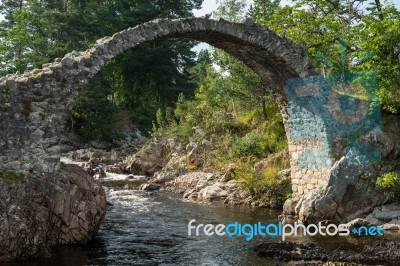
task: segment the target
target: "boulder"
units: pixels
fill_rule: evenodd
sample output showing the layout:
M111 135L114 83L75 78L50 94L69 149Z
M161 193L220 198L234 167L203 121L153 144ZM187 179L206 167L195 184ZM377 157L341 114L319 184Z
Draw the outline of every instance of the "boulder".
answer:
M26 259L45 256L48 254L50 245L47 238L51 233L52 229L48 223L51 212L49 208L49 203L44 194L29 187L22 183L16 183L0 179L0 260Z
M214 175L213 173L197 172L191 172L179 176L165 184L168 190L183 194L187 193L189 189L190 190L196 188L200 181L201 182L207 182L207 180L211 179Z
M154 184L145 184L141 186L140 190L145 191L155 191L160 189L161 187L160 185Z
M367 219L358 218L346 223L346 227L350 230L364 226L365 226L369 227L367 226L376 225L372 223Z
M168 144L166 139L161 136L156 135L151 142L144 147L136 154L130 158L127 159L127 170L133 174L148 175L152 175L156 172L161 170L167 163L169 159L168 157L169 151L167 146Z
M99 179L99 181L103 186L110 187L116 187L114 186L120 187L127 186L130 188L134 188L144 184L149 180L146 176L142 176L128 175L129 176L123 175L112 175L110 176L105 178Z
M400 230L400 220L398 219L394 219L389 222L382 225L382 228L385 230Z
M388 222L392 220L396 220L399 219L400 221L400 205L398 204L390 204L388 205L384 205L380 207L375 208L371 214L374 217L379 220L384 222Z
M281 179L285 178L290 177L291 171L290 167L289 169L285 169L279 172L278 173L276 177L276 178Z
M177 176L176 173L172 172L162 172L156 176L152 181L156 183L164 183L172 180Z
M359 139L359 143L370 147L374 147L378 149L381 153L382 157L385 158L394 148L394 140L393 135L392 137L390 133L380 130L375 130L377 131L371 131L364 135Z
M224 173L220 179L221 182L227 182L233 179L232 175L234 171L234 169L233 164L229 164L227 168L228 168L225 173Z
M228 195L228 192L220 187L216 185L212 185L204 188L200 191L198 195L198 199L201 201L208 202L217 201L221 201L225 199Z
M86 161L90 160L92 156L92 152L90 150L86 149L79 149L81 150L76 150L70 153L70 157L71 156L73 160L78 161Z
M70 165L63 165L60 172L53 173L37 174L32 173L23 180L19 182L0 179L0 260L26 259L40 257L48 254L51 247L68 244L86 243L90 241L97 232L105 214L106 206L106 199L104 190L80 166Z
M199 180L196 185L196 190L200 190L206 187L208 183L207 180L201 179L203 180Z
M105 166L105 172L117 174L122 174L124 172L122 168L119 165L115 164L116 165L111 165Z
M386 159L395 159L399 157L400 155L400 116L396 115L389 115L389 116L382 119L389 121L391 121L385 125L383 129L389 139L392 140L393 144L393 148L391 152L386 156Z
M314 189L301 198L295 208L296 209L296 213L298 213L299 220L304 221L312 221L314 220L315 212L315 204L317 199L321 197L323 191L322 191L318 189Z
M267 167L268 165L269 160L268 159L264 159L260 161L259 161L254 164L253 168L255 172L259 172L263 169Z

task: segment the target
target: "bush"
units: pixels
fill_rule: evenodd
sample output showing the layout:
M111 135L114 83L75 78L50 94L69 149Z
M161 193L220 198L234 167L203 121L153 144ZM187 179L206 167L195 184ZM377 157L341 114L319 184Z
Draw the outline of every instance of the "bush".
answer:
M192 132L192 128L190 124L188 123L184 123L177 126L177 132L175 132L176 137L182 142L185 143L189 142L189 137L190 137Z
M269 166L263 169L262 169L260 173L261 181L256 191L257 195L261 202L266 202L272 207L281 207L287 199L291 197L292 192L291 189L291 181L290 177L277 177L277 174L283 169L278 166Z
M239 160L234 163L234 170L232 174L235 179L240 183L242 189L247 190L259 204L274 208L281 208L286 199L291 198L291 182L290 177L277 177L278 173L282 170L288 167L288 160L280 160L268 161L268 165L258 172L255 172L251 163Z
M210 134L223 134L227 133L234 134L242 134L247 131L251 128L246 124L236 120L235 117L229 114L221 112L215 112L206 116L205 114L202 118L204 123L204 129Z
M254 109L247 112L238 114L237 120L242 122L243 123L248 124L252 124L256 125L262 122L263 121L262 110L258 109Z
M397 172L388 172L379 176L376 183L378 187L379 188L383 191L386 192L393 193L397 196L395 197L400 197L400 182L399 173Z
M230 150L230 156L237 158L248 156L254 156L258 158L265 157L269 151L268 150L266 145L267 139L265 139L263 135L255 132L250 132L243 137L236 140L233 144Z

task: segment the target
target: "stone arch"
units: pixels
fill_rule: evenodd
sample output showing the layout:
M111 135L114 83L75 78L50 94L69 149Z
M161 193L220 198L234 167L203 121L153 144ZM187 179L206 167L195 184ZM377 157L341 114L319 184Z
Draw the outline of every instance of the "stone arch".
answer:
M18 75L9 75L0 79L0 146L0 171L25 171L37 167L42 171L55 171L59 164L59 152L63 149L61 140L68 114L80 89L101 69L108 60L142 43L162 39L189 38L202 41L221 49L242 61L259 75L263 83L272 88L281 109L288 138L292 169L292 178L294 195L303 195L316 186L326 185L329 169L302 169L298 167L296 161L301 150L320 145L313 143L300 143L290 137L289 115L285 90L285 82L289 79L311 76L317 74L317 70L313 68L305 48L283 37L279 36L265 27L247 20L243 23L234 23L221 20L212 20L204 18L189 18L172 20L154 20L117 33L110 37L105 37L97 41L93 47L83 52L72 52L52 63L44 64L42 69L37 69ZM303 179L306 174L308 179Z

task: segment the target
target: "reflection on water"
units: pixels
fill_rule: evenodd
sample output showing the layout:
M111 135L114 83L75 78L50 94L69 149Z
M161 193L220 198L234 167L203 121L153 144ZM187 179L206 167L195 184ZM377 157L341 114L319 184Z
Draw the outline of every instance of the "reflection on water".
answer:
M107 190L108 201L113 205L108 207L105 220L101 227L98 235L93 242L86 246L63 247L55 251L51 258L30 262L20 263L11 265L157 265L276 265L276 261L271 261L258 257L251 249L262 241L280 241L277 239L255 238L251 241L245 241L245 237L211 236L188 237L187 225L190 220L197 219L196 223L226 224L237 221L241 223L254 223L261 221L265 223L276 222L279 212L266 209L252 208L244 206L209 206L185 203L176 197L166 194L150 194L140 191L116 189ZM311 240L326 248L335 248L346 245L355 247L351 239L341 238L333 238L325 239L298 237L289 240L302 242Z

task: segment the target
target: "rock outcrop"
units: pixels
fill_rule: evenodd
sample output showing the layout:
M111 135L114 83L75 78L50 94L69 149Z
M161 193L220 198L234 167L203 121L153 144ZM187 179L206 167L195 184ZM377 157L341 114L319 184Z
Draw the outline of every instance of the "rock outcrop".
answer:
M168 147L166 139L159 136L155 136L151 142L146 145L136 154L126 160L127 168L132 174L147 175L152 175L160 170L167 164L168 160L167 156L169 152L168 151Z
M51 247L67 244L78 243L85 243L91 240L96 233L105 215L106 199L103 188L99 185L80 167L72 165L62 165L60 172L44 174L29 173L22 181L12 181L0 179L0 260L28 259L47 255Z
M357 245L351 245L351 248L346 248L338 247L333 250L317 246L311 243L305 244L293 242L269 243L263 243L255 247L254 251L260 256L267 258L286 262L290 265L317 265L321 266L344 265L397 265L400 258L400 244L392 241L386 241L382 243Z
M400 203L390 203L392 204L387 204L374 208L370 214L365 217L361 218L357 218L347 223L347 226L351 229L356 227L365 226L380 226L386 231L396 231L400 230Z
M162 180L155 178L148 180L148 182L140 187L141 190L150 191L160 190L161 189L177 193L182 195L184 201L203 203L217 202L232 205L246 205L255 204L255 203L250 194L240 190L238 182L234 180L225 180L224 174L202 172L196 171L198 172L191 172L176 176L172 175L172 177L168 179Z

